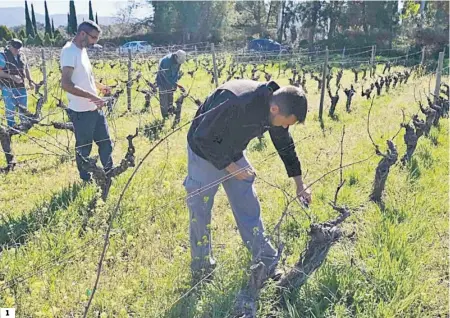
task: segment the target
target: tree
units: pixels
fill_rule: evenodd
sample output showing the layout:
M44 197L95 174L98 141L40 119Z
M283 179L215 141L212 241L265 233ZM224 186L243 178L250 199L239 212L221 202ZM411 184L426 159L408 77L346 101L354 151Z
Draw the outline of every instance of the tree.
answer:
M403 37L410 40L410 44L419 48L426 46L436 52L441 51L449 44L448 33L449 35L449 23L448 19L449 13L449 3L446 1L428 1L421 15L419 12L419 6L413 1L409 0L405 1L402 13L402 28L401 33ZM446 48L446 55L448 51Z
M95 20L95 21L98 26L98 16L96 11Z
M322 12L324 8L324 1L313 1L309 2L305 2L300 4L298 8L299 12L299 17L303 27L308 28L308 42L309 50L312 51L314 47L314 41L316 33L321 26L323 26L324 21L323 18L324 16Z
M52 20L51 24L52 34L54 35L55 34L55 30L53 18L52 18L51 22Z
M183 43L190 42L196 42L210 40L220 40L222 36L224 23L228 9L232 9L229 4L220 2L208 1L151 1L154 11L152 21L154 33L163 41L176 38ZM129 21L133 7L129 6L128 11L124 12L122 21Z
M70 28L71 34L75 34L77 30L78 26L77 20L75 7L74 0L70 0L69 5L69 12Z
M28 6L27 1L25 1L25 13L26 31L26 35L29 36L33 37L35 36L35 32L30 18Z
M205 1L205 5L202 6L201 18L199 21L198 31L194 35L193 41L200 42L208 40L214 42L218 42L222 40L225 33L226 23L228 10L231 10L233 5L231 2L223 1Z
M37 27L35 15L33 3L31 5L31 18L32 24L35 32L36 34L38 30Z
M291 42L295 42L297 35L297 31L294 23L298 20L298 7L293 0L288 1L282 1L280 4L281 16L281 20L278 24L278 31L277 33L278 41L281 42L283 41L283 38L287 40L287 30L290 29L291 37Z
M158 34L166 33L170 33L174 22L174 14L173 3L166 1L152 1L153 9L154 9L153 20L154 32Z
M328 32L334 32L338 29L346 30L342 35L344 42L340 45L350 45L355 46L375 44L383 46L387 46L391 47L392 43L398 32L399 28L399 24L398 3L393 1L353 1L345 2L341 8L338 4L328 4L327 9L328 17L338 19L334 29Z
M45 11L45 34L48 34L50 37L51 38L53 37L52 26L50 22L49 11L48 13L47 3L48 2L44 1Z
M237 14L237 18L234 27L240 29L244 30L247 36L252 36L256 34L260 37L265 37L267 34L267 30L265 26L267 25L267 21L270 17L268 13L277 15L278 10L270 9L271 3L267 4L270 6L266 8L267 3L263 1L259 0L257 1L237 1L234 8Z
M32 43L33 44L36 46L43 46L43 41L41 35L38 33L36 33L36 35L33 40Z
M182 31L182 42L185 43L191 40L192 34L195 34L198 29L199 21L203 17L201 16L202 10L200 1L195 1L190 2L186 1L177 1L172 3L175 10L179 19L176 19L177 24L175 25L176 29Z
M48 47L53 45L53 43L52 39L48 33L46 33L44 37L44 41L43 42L44 46Z
M4 40L8 41L12 39L13 37L12 33L7 26L3 25L0 25L0 40Z
M328 31L327 38L330 46L331 43L334 39L335 34L338 27L339 21L343 13L345 3L341 1L330 1L325 4L324 14L325 18L329 20L328 27Z
M91 0L89 0L89 20L94 21L94 17L92 8L92 4Z
M72 34L71 25L71 19L70 14L67 14L67 30L66 30L68 34Z
M65 45L66 41L63 37L59 32L60 31L56 30L54 36L53 44L56 46L61 47Z
M23 41L25 41L26 37L27 37L26 34L25 29L21 29L18 34L19 39Z
M34 38L30 36L27 37L23 39L23 44L26 46L34 45Z

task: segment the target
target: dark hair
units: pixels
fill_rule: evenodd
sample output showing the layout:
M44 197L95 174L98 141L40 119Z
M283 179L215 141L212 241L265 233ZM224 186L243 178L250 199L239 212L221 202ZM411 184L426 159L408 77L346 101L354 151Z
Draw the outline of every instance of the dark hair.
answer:
M88 33L94 30L98 31L100 34L102 31L98 24L97 25L94 21L88 20L89 21L84 21L78 26L77 33L79 33L82 31L84 31Z
M271 104L274 104L278 106L280 110L280 114L286 116L294 115L297 119L298 122L302 123L305 121L307 112L307 100L305 95L303 89L293 86L287 86L279 89L274 92L271 99Z

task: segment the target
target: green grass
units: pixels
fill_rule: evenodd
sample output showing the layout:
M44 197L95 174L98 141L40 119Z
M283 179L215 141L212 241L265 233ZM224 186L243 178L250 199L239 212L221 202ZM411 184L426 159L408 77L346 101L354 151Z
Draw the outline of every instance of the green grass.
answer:
M353 208L352 216L343 224L345 234L355 233L352 238L344 238L332 248L325 262L288 305L285 311L275 312L272 302L274 287L267 288L261 296L259 311L261 317L271 313L276 317L444 317L448 308L448 182L448 121L442 118L439 129L432 128L431 138L421 138L411 164L404 168L397 164L391 169L384 197L385 210L368 201L378 157L346 169L343 176L347 181L340 194L339 202ZM184 201L185 192L182 183L186 173L186 127L161 144L146 161L128 189L114 223L99 286L90 311L90 317L228 317L236 293L247 279L250 258L240 239L225 193L219 189L213 211L213 246L218 265L213 282L184 296L190 289L188 225L188 213ZM95 186L80 186L75 164L54 155L17 157L24 162L12 173L0 176L0 241L3 247L0 262L0 290L4 282L24 275L24 280L0 292L0 307L16 307L18 317L77 317L82 315L93 285L108 219L132 170L114 180L107 202L101 201ZM309 110L306 125L296 125L291 130L295 141L308 137L296 145L308 183L339 165L341 128L345 123L344 164L367 158L375 152L365 129L370 101L361 98L359 88L352 104L352 113L346 114L344 92L336 109L339 120L324 119L325 130L321 130L318 120L319 95L316 82L307 80ZM295 185L287 177L281 160L276 156L266 157L275 150L267 134L262 142L252 141L247 154L258 173L256 186L267 231L270 235L284 208L285 200L282 192L267 185L266 180L285 188L293 194ZM152 113L140 113L144 103L143 95L133 91L132 112L121 116L126 111L126 97L122 96L113 115L109 120L111 135L115 142L114 157L116 163L124 156L127 145L125 137L138 127L143 133L135 139L138 161L156 140L171 131L169 122L156 134L146 129L160 119L157 100L152 99ZM414 88L428 91L428 78L410 79L409 82L375 99L371 115L370 129L375 142L385 151L387 138L394 136L402 119L401 107L409 117L418 111L413 95ZM285 268L291 267L305 247L310 219L294 204L282 228L282 237L286 245ZM310 212L315 222L324 221L336 215L327 204L333 197L340 177L335 173L313 186L313 202ZM73 159L74 138L64 132L40 127L30 131L29 135L50 142L62 142L61 149L46 147L64 155L66 147ZM180 82L202 101L213 88L206 72L198 71L193 82L187 74ZM15 154L47 152L26 137L12 137ZM127 73L107 68L101 71L95 70L98 78L125 78ZM183 106L182 123L192 119L197 108L188 98ZM402 131L394 140L401 156L406 151ZM347 88L354 75L346 70L342 83ZM270 70L279 84L288 85L287 77L276 79L277 68ZM56 109L52 97L44 107L44 113ZM59 96L56 76L52 81L52 93ZM153 76L147 71L143 75L150 80ZM54 118L63 119L60 111ZM191 63L183 69L192 69ZM330 105L326 96L325 106Z

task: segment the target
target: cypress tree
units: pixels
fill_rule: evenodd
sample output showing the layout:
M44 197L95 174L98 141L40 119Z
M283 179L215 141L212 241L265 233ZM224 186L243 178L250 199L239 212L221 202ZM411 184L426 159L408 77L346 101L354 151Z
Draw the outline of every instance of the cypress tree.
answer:
M34 37L35 35L35 34L30 17L28 7L27 1L25 1L25 13L26 31L26 35L29 36Z
M48 13L47 3L48 2L44 1L45 11L45 34L48 34L51 39L53 37L52 26L50 22L49 11Z
M75 5L73 0L70 0L69 4L70 20L70 25L71 33L74 34L76 33L78 25L77 23L77 19L76 14Z
M53 17L52 20L51 26L53 35L55 34L55 31Z
M21 29L19 32L18 36L20 40L23 40L21 41L25 42L26 36L26 34L25 29Z
M96 11L95 20L95 21L98 26L98 16Z
M89 0L89 20L94 21L94 17L92 8L92 4L91 0Z
M36 20L35 15L33 3L31 5L31 19L35 34L37 34L38 31L37 28Z
M72 34L71 27L71 19L70 14L67 14L67 32L68 34Z

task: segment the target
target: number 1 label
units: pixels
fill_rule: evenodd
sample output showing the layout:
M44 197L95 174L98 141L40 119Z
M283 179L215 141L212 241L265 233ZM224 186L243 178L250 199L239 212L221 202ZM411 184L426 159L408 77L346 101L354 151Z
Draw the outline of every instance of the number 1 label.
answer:
M0 318L15 318L15 308L0 308Z

